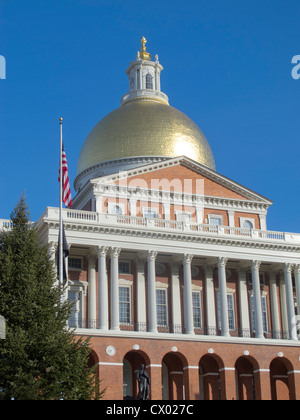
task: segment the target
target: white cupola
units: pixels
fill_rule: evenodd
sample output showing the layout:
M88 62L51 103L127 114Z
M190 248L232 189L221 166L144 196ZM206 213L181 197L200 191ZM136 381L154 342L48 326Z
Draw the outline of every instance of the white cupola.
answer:
M146 45L147 41L144 36L141 40L141 51L138 51L136 59L133 63L130 64L126 72L129 78L129 82L130 92L123 96L121 100L121 105L137 99L151 99L169 105L168 96L161 92L160 74L163 68L158 59L158 55L155 56L155 61L151 61L151 55L146 50Z

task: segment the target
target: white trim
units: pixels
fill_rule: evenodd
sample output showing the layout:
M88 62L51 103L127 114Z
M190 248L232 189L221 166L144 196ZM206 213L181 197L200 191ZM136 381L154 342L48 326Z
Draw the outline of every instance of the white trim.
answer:
M147 365L146 368L153 367L157 367L161 368L162 366L162 364L149 364L151 365Z
M240 217L239 219L240 223L240 227L244 229L250 229L248 230L255 229L256 229L255 224L255 219L250 217ZM247 221L251 223L253 227L251 228L247 228L242 225L246 222L247 222Z
M184 369L182 370L191 369L199 369L199 366L187 366L182 368Z
M107 365L108 366L123 366L123 363L105 362L100 362L97 364L105 366Z
M215 225L218 226L223 226L223 215L216 214L210 213L212 214L207 214L208 220L208 224L212 225L211 224L211 218L218 219L220 220L220 224Z
M124 288L129 289L129 321L127 322L121 322L120 320L120 325L127 325L132 323L132 281L131 284L125 283L125 285L122 281L120 284L120 280L122 280L123 279L119 279L119 284L118 283L119 293L119 306L120 304L120 287ZM123 302L126 303L128 302Z

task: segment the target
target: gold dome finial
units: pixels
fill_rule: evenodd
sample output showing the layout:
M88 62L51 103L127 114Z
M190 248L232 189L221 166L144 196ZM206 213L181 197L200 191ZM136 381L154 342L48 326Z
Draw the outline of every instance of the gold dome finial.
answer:
M146 50L146 45L147 41L145 37L143 36L140 42L141 42L142 46L141 49L140 58L144 60L151 61L151 56Z

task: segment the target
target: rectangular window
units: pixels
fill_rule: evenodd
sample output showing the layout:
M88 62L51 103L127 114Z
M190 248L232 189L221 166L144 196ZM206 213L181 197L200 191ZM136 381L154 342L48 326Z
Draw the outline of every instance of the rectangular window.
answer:
M68 259L68 267L71 271L73 269L78 270L82 270L83 266L82 258L70 257Z
M221 226L223 223L223 216L213 215L208 215L209 223L210 225Z
M187 212L176 212L176 220L180 222L188 223L191 222L191 213Z
M131 315L130 306L131 308L130 301L130 287L119 286L119 317L120 323L126 324L130 324L131 322Z
M156 209L148 208L144 208L143 211L143 217L148 218L157 218L158 216L158 210Z
M262 286L266 284L265 279L265 273L259 273L260 283L261 287ZM247 272L247 277L248 285L251 286L252 286L252 274L251 272Z
M227 294L228 315L229 329L231 330L235 330L235 317L234 298L234 294ZM221 329L221 317L220 298L220 293L218 293L217 296L217 303L218 323L218 328Z
M262 313L263 321L263 328L264 332L268 332L268 324L267 307L266 298L265 296L261 296ZM251 321L251 325L252 331L255 331L256 329L255 318L255 312L254 297L252 294L250 297L250 303Z
M201 293L199 292L192 292L193 308L193 314L194 328L202 328L201 315Z
M165 289L156 289L156 297L157 317L157 325L160 326L167 326L167 320L168 322L167 315L167 290Z
M131 274L131 265L129 261L119 261L119 274Z

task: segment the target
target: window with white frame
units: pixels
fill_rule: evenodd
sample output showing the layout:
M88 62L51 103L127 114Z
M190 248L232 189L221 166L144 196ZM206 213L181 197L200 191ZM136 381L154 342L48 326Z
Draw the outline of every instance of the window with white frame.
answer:
M248 229L254 229L255 227L255 220L254 218L250 218L240 217L240 224L241 228Z
M234 294L232 293L228 293L227 295L228 315L229 329L231 330L235 330L235 311L234 298ZM217 293L217 303L218 323L218 328L221 329L221 314L220 297L220 293Z
M202 328L201 309L201 292L199 291L193 291L192 294L193 310L193 314L194 328Z
M219 215L218 215L210 214L212 215L208 215L208 220L210 225L215 225L219 226L223 225L223 216Z
M152 75L148 73L146 76L146 89L151 89L152 91L153 87L153 79Z
M156 299L157 319L157 325L160 326L167 326L168 322L167 309L167 289L156 289Z
M131 288L126 286L119 286L119 320L121 324L130 324L131 322L131 295L130 297L131 292Z
M68 266L69 270L82 270L83 266L83 258L81 257L69 257L68 260Z
M190 212L183 212L178 211L177 213L176 211L176 220L180 222L188 223L192 221L192 213Z
M110 203L108 203L108 212L109 214L120 215L124 214L124 205L120 204Z
M148 218L158 218L158 209L152 208L144 208L142 209L143 213L143 217Z
M262 315L263 319L263 330L264 332L268 332L268 322L267 309L267 305L266 296L261 296ZM251 295L250 296L250 303L251 321L251 325L252 331L255 331L256 329L255 318L255 311L254 298L253 294Z

